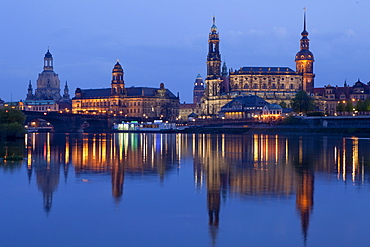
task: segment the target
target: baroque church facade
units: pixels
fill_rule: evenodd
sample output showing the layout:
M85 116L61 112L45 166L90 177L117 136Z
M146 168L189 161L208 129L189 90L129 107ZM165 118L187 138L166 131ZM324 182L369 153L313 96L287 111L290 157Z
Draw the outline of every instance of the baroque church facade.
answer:
M300 50L295 57L296 69L294 70L288 67L242 67L237 70L228 70L224 62L221 68L220 40L218 30L215 21L215 17L213 17L213 24L209 33L207 63L207 76L205 82L205 89L202 101L202 106L203 114L209 116L216 116L223 106L235 98L240 96L255 95L261 97L269 103L279 103L283 101L289 105L291 100L299 90L303 90L309 93L313 92L315 75L313 71L314 56L309 49L309 44L308 33L306 29L306 14L304 14L304 26L301 35L300 46Z

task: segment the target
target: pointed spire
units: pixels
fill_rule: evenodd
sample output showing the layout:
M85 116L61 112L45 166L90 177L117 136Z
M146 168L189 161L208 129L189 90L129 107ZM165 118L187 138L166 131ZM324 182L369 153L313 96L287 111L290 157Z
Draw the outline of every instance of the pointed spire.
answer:
M211 27L211 31L212 33L216 33L217 31L217 26L215 24L216 20L214 15L213 18L213 25Z
M303 24L303 30L301 34L303 37L306 36L308 36L309 33L307 32L306 27L307 23L306 25L306 8L304 8L304 24L303 22L304 26Z
M306 6L304 9L304 30L306 30Z

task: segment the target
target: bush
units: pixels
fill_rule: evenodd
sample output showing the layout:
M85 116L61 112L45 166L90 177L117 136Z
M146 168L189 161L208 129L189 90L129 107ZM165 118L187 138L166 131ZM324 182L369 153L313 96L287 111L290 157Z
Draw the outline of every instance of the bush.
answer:
M289 117L284 118L280 124L283 125L305 125L305 124L302 120L301 118L292 116L287 116Z
M2 123L4 124L0 124L0 137L3 138L9 139L22 138L26 132L26 131L23 125L19 123Z

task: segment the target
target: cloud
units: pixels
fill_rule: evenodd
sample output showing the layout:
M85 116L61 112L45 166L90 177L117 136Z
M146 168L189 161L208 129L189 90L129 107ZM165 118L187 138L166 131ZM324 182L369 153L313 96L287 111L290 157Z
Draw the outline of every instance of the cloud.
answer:
M346 29L344 33L346 37L355 37L356 35L355 31L352 29Z
M284 38L287 37L287 28L283 27L275 27L277 26L273 27L273 31L276 36L280 38Z

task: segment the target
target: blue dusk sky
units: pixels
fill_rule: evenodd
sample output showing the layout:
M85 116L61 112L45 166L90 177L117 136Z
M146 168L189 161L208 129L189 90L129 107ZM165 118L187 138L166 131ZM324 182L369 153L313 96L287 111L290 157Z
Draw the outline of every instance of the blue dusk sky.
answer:
M309 1L297 0L212 0L156 0L144 0L140 1L126 0L52 0L13 0L3 1L0 11L1 50L0 55L0 77L1 89L0 98L6 101L25 99L30 79L35 90L37 77L43 68L43 58L49 46L54 59L54 70L59 76L62 91L67 80L72 98L76 88L106 88L110 87L112 69L118 58L123 67L126 87L139 86L158 87L161 82L175 94L179 91L181 102L191 102L193 84L199 71L204 79L206 72L207 39L212 23L212 16L216 15L216 22L220 35L220 47L222 58L229 68L237 69L243 66L286 66L295 69L294 56L299 50L300 34L303 28L303 8L307 6L307 29L311 41L310 48L315 57L314 70L316 75L315 86L320 87L328 84L342 86L345 80L351 85L360 78L364 83L370 80L369 60L370 54L370 28L368 14L370 7L370 1L358 0L313 0Z

